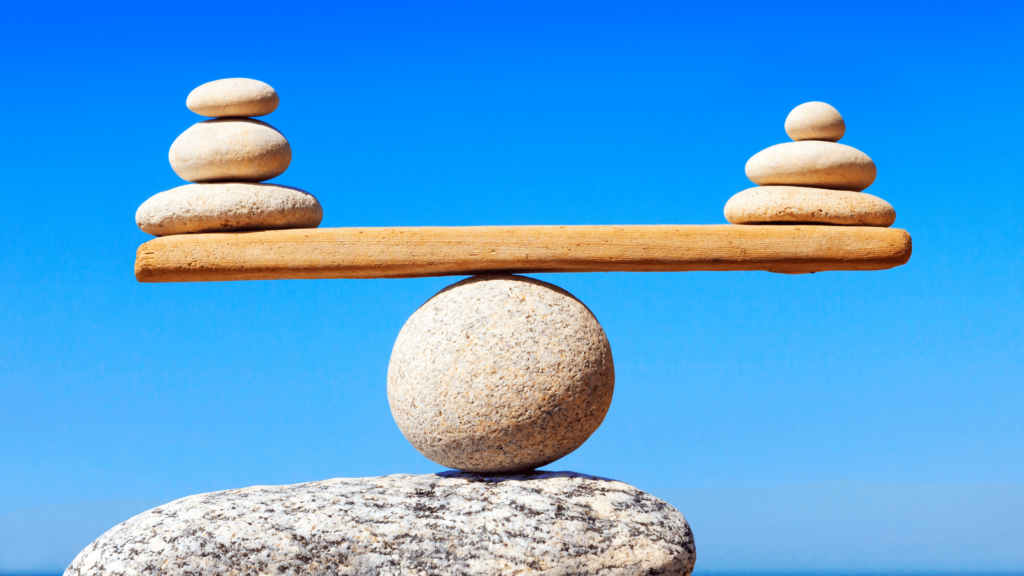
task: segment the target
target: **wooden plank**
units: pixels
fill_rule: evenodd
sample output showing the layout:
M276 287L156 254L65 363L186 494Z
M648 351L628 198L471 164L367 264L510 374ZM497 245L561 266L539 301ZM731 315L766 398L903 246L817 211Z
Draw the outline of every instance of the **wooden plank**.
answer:
M882 270L907 263L912 251L910 235L904 230L887 228L803 225L605 225L601 226L493 226L471 227L338 228L174 235L157 238L142 245L137 252L135 275L140 282L180 282L282 279L373 278L401 278L471 274L494 271L527 273L572 272L766 271L795 274L835 270Z

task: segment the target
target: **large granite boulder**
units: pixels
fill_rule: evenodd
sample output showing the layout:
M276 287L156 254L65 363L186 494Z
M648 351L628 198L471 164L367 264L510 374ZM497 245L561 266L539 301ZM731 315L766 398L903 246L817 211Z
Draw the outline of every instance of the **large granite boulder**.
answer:
M191 496L153 509L116 526L79 553L64 576L347 575L447 574L454 575L540 574L549 575L690 575L694 565L695 549L691 532L683 515L669 504L621 482L568 472L488 476L452 472L434 475L396 475L372 478L338 479L287 486L263 486Z

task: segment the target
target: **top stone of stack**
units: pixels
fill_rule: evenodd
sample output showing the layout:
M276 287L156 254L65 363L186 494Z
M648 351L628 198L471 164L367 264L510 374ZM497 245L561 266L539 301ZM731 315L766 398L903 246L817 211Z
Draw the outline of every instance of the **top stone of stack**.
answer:
M217 118L236 117L256 117L270 114L278 107L279 97L273 87L261 81L244 78L230 78L208 82L194 89L187 97L186 105L192 111L200 115Z
M838 142L845 133L845 123L839 112L829 104L822 102L815 101L802 104L793 109L787 117L785 123L785 131L793 141L815 140L819 141Z

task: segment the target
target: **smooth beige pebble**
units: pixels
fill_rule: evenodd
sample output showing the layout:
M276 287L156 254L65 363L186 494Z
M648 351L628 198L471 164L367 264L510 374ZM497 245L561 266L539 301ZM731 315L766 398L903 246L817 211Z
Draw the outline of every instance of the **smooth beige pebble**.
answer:
M862 191L871 185L875 179L877 170L872 159L859 150L842 144L818 141L803 141L779 144L761 151L748 160L745 169L747 177L759 186L798 186L851 191Z
M822 102L808 102L798 106L791 111L785 120L785 130L792 140L797 141L814 140L821 141L838 142L845 133L845 123L839 112L829 104Z
M313 195L300 189L270 184L246 183L209 183L185 185L154 195L140 206L136 214L136 222L140 229L154 236L239 230L256 230L316 228L320 223L324 214L321 205Z
M242 117L263 116L271 113L279 106L279 96L271 86L261 81L244 78L227 78L206 83L194 89L187 97L186 106L195 113L210 117Z
M217 119L198 123L189 128L176 139L170 148L169 159L173 170L184 180L192 182L207 182L228 181L257 182L273 178L281 174L288 168L291 158L291 148L286 138L272 126L261 121L249 119Z
M614 387L614 370L611 349L605 333L590 310L569 293L553 285L527 277L503 274L476 276L443 289L411 315L397 338L389 364L387 392L392 414L405 437L422 455L443 466L474 472L491 473L530 470L550 463L574 451L600 426L611 403Z
M896 212L889 203L875 196L865 193L785 186L767 186L747 189L733 196L727 203L724 210L726 219L732 224L798 223L888 227L895 222Z

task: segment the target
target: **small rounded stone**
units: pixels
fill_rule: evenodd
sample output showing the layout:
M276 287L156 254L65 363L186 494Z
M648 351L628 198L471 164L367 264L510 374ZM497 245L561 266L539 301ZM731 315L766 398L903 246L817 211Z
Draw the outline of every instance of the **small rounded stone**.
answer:
M829 104L822 102L808 102L798 106L791 111L785 120L785 130L792 140L797 141L812 140L838 142L845 133L845 123L839 112Z
M240 119L219 119L200 122L190 127L175 140L170 149L169 158L173 170L184 180L192 182L213 182L224 181L257 182L273 178L283 173L290 164L291 156L290 144L282 134L270 125L257 120Z
M186 106L195 113L210 117L242 117L263 116L271 113L279 106L279 96L271 86L261 81L244 78L229 78L206 83L194 89L187 97Z
M185 185L154 195L140 206L136 214L136 222L140 229L155 236L222 231L316 228L323 218L322 207L314 196L300 189L270 184L246 183L210 183Z
M530 470L550 463L574 451L600 426L610 405L614 388L614 370L611 349L604 331L590 310L569 293L545 282L526 277L502 274L476 276L445 288L419 308L404 325L395 343L388 371L388 397L393 416L406 439L426 457L443 466L482 473Z
M896 213L889 203L875 196L866 193L785 186L767 186L747 189L733 196L727 203L724 210L726 219L733 224L795 223L888 227L895 223Z
M876 166L871 158L859 150L842 144L818 141L802 141L779 144L761 151L749 159L745 167L746 176L756 184L763 186L797 186L861 192L872 184L877 174Z

